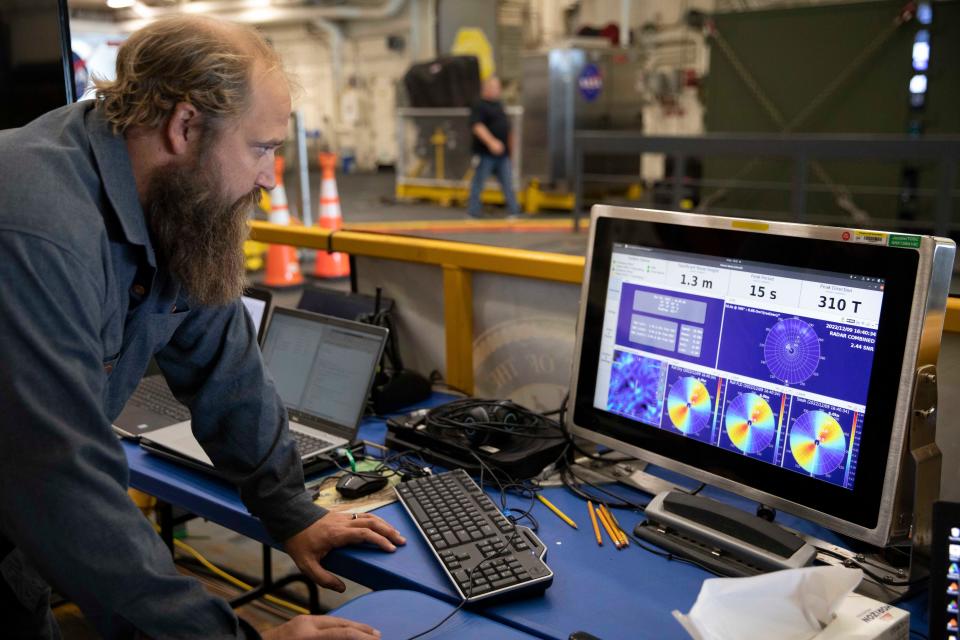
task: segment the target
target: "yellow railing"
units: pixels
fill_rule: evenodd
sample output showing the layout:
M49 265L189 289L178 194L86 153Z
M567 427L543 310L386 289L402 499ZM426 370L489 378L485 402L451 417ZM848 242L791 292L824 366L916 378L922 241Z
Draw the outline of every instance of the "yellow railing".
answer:
M472 272L476 271L578 284L582 282L585 261L584 257L414 237L345 230L333 234L325 229L283 226L256 221L251 223L251 239L266 243L287 244L300 247L344 252L355 255L435 265L443 269L447 381L456 387L473 391ZM944 331L960 333L960 298L949 298Z
M443 269L446 378L451 385L469 391L473 390L473 339L472 272L479 271L577 284L582 281L584 264L582 257L421 238L344 230L332 234L325 229L282 226L256 221L251 224L251 239L268 243L285 244L314 249L340 251L355 255L435 265Z

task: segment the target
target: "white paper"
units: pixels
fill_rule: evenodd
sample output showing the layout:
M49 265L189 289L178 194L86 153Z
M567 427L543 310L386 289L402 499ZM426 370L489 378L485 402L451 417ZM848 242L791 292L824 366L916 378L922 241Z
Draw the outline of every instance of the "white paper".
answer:
M778 571L747 578L715 578L704 581L697 599L689 613L685 615L675 610L673 615L694 640L741 640L755 638L786 640L808 640L821 631L833 618L836 610L843 600L862 581L862 570L828 566Z

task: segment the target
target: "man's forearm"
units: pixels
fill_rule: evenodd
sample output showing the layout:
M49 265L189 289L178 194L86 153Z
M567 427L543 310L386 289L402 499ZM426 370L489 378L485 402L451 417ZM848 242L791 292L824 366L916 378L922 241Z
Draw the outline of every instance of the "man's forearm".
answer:
M483 123L476 123L473 127L473 132L485 145L492 153L499 142L499 141Z

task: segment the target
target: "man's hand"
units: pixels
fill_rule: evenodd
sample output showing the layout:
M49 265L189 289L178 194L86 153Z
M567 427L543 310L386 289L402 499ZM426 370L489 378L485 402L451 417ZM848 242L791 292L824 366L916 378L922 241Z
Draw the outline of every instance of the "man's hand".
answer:
M335 576L320 565L320 561L333 549L347 545L366 543L376 545L385 551L394 552L397 545L403 545L406 541L395 529L380 518L371 514L359 514L339 513L331 511L304 530L288 539L284 544L284 548L302 572L321 586L340 592L345 591L345 585Z
M503 154L505 150L504 144L498 139L492 138L487 144L489 151L495 156L499 156Z
M332 616L308 615L301 615L280 626L263 633L261 637L265 640L376 640L381 636L380 632L368 625Z

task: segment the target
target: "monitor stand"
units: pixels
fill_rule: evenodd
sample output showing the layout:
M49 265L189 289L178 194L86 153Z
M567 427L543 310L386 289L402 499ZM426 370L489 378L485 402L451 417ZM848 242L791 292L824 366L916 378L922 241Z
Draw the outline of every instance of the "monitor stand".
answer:
M788 529L711 498L674 491L658 493L646 508L646 520L635 526L635 535L680 556L689 558L722 575L741 577L769 571L807 566L817 560L823 563L864 569L866 576L856 591L880 601L895 602L924 587L929 573L933 502L938 499L940 487L941 454L935 442L937 391L936 367L927 364L916 371L907 459L901 480L905 486L900 499L912 501L913 521L907 523L906 547L870 548L868 552L853 551Z
M646 507L646 519L637 525L634 531L635 535L672 552L689 558L719 574L737 577L751 576L766 572L808 566L816 559L816 550L800 536L782 527L740 509L705 496L687 494L675 491L668 491L656 495Z

